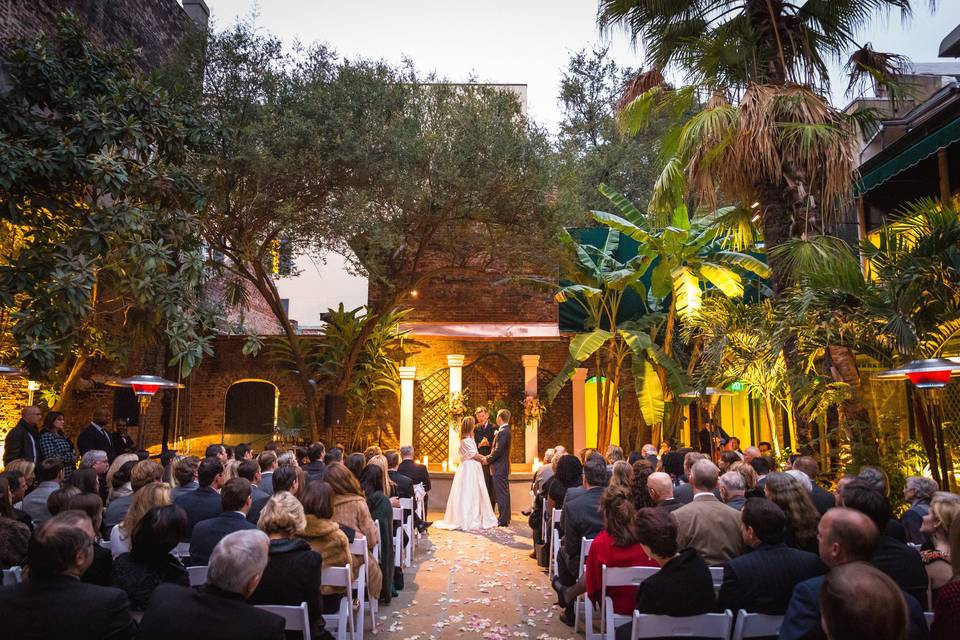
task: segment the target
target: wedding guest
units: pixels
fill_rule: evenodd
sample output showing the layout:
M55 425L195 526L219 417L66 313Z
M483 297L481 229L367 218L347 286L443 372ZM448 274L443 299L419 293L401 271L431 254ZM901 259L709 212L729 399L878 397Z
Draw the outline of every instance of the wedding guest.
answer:
M235 459L242 462L244 461L253 460L253 450L249 443L241 443L236 446L234 451Z
M632 467L633 473L633 481L631 489L631 496L636 509L656 506L656 502L649 491L648 484L649 477L654 473L654 468L647 459L641 458L634 463ZM672 497L672 485L669 491Z
M64 478L64 470L62 460L58 457L50 457L42 460L37 468L37 478L40 484L35 489L24 497L20 507L31 517L35 526L40 524L51 516L47 506L47 499L53 492L59 489Z
M560 457L556 462L556 470L554 475L546 484L546 491L548 498L548 511L555 509L562 509L568 489L582 484L583 472L582 464L577 456L567 454Z
M654 506L663 510L670 512L685 506L673 497L674 486L673 481L669 474L662 472L656 472L647 477L647 490L652 501Z
M81 455L93 450L104 451L110 463L116 456L112 438L106 429L110 422L110 412L104 408L98 408L94 413L92 420L84 430L77 436L77 446Z
M623 460L617 460L612 465L610 469L610 475L609 486L617 486L630 490L633 485L633 470L630 464Z
M101 538L100 534L103 511L103 503L98 495L89 493L81 493L68 497L63 506L65 510L73 510L83 512L89 519L94 533L94 548L93 561L89 568L81 575L81 582L103 586L112 586L110 581L112 562L112 557L109 550L100 545Z
M298 474L299 467L289 465L277 468L272 477L274 494L281 492L289 492L295 495L299 493L301 485L301 477L302 473ZM269 496L265 496L253 501L247 517L248 521L255 524L259 521L259 516L269 500Z
M921 550L920 554L929 579L929 585L934 602L939 589L953 578L955 572L952 565L951 548L949 538L949 532L955 522L960 522L960 502L934 500L930 505L928 512L923 517L920 532L928 537L932 542L933 548L928 550Z
M383 451L378 445L373 445L366 448L363 453L365 463L375 456L382 455Z
M717 607L710 570L698 553L692 548L678 549L677 541L678 535L677 527L670 513L658 508L644 508L638 512L635 522L640 543L647 555L661 567L660 571L641 582L637 590L636 609L639 613L685 617L714 612ZM616 628L616 640L626 640L630 638L631 623Z
M833 568L825 578L820 593L820 602L822 626L829 640L845 640L849 638L869 638L873 640L906 640L908 628L907 619L907 608L901 591L889 577L870 565L860 562L853 562Z
M647 461L651 466L651 468L656 469L658 463L657 448L651 443L643 445L641 449L641 457Z
M728 471L731 465L737 462L742 462L741 457L734 451L727 450L721 453L718 463L718 467L721 471L721 475L727 471Z
M718 468L708 459L698 459L690 470L690 478L694 493L691 502L672 512L677 524L678 534L678 543L680 547L692 547L702 554L705 561L710 565L718 566L745 551L740 525L740 516L738 512L719 501L713 493L718 483Z
M803 487L798 479L786 473L772 473L767 476L764 490L767 498L780 506L787 518L785 541L786 545L814 553L817 549L817 524L819 520L819 514L813 504L808 491Z
M686 504L692 501L694 490L691 477L693 465L700 460L710 460L706 454L697 452L690 451L685 454L683 458L683 472L684 482L674 488L674 497L681 503ZM717 490L714 495L719 499L719 491Z
M34 462L39 461L42 457L39 441L41 436L38 427L41 421L42 412L37 406L27 406L22 409L20 421L5 435L3 461L5 469L13 461L19 459Z
M619 445L610 444L607 449L607 452L605 458L608 465L608 470L612 471L612 465L619 461L625 461L625 457L622 449Z
M424 514L428 514L428 507L429 493L431 490L431 483L428 469L425 465L416 463L414 459L414 450L412 446L406 445L400 447L401 461L397 471L410 478L416 484L422 484L423 488L426 493L423 497L423 506ZM422 526L425 527L429 526L430 522L424 522ZM550 477L548 476L544 478L544 482Z
M745 498L758 497L765 498L765 493L761 490L757 490L756 486L757 482L757 473L749 463L741 461L735 463L730 466L729 470L740 474L744 482L744 494Z
M161 584L154 592L142 620L137 640L168 640L196 635L198 629L207 630L208 636L235 640L283 640L285 623L281 617L253 606L246 601L256 589L268 561L269 539L261 530L245 530L229 534L217 545L210 559L206 584L196 590L172 584Z
M95 468L80 468L72 474L68 484L75 486L85 493L93 493L101 496L100 483L100 478ZM102 462L105 470L107 466L105 456Z
M388 605L392 598L397 596L394 586L394 547L392 543L393 535L393 512L389 497L390 485L385 469L375 462L375 459L383 456L373 456L361 475L360 484L365 496L370 515L379 528L379 539L385 541L380 547L380 568L383 578L379 595L380 602Z
M238 471L239 461L234 459L230 459L224 464L223 479L224 484L231 479L238 477Z
M728 471L719 477L719 486L721 499L724 503L738 511L742 509L747 499L745 496L745 487L742 475L735 471Z
M389 480L392 484L392 489L397 497L404 498L414 498L413 480L400 472L399 469L400 458L399 453L394 450L387 450L383 457L387 466Z
M25 524L18 521L14 517L9 486L9 481L5 478L0 477L0 568L5 569L24 564L27 557L27 549L31 534L30 528Z
M342 463L343 459L343 449L339 447L333 447L327 451L324 456L324 465L327 466L334 463Z
M757 475L756 489L763 491L767 476L774 468L772 460L765 455L760 457L751 459L750 464L756 473Z
M226 447L222 444L209 444L205 451L204 458L216 458L224 467L229 458L229 456Z
M904 497L911 505L903 515L901 521L906 532L907 542L919 545L929 544L930 541L926 534L921 533L922 521L929 511L932 498L938 490L938 484L931 479L920 476L912 476L907 478L903 493Z
M325 466L323 459L325 452L323 444L319 443L314 443L306 450L306 456L309 461L303 468L309 480L309 481L322 480Z
M19 502L27 494L35 488L36 474L36 463L23 459L18 459L12 461L5 466L5 471L19 473L23 481L24 487L24 491L15 502Z
M197 479L200 461L196 456L184 456L173 462L173 487L171 493L171 499L174 500L185 494L196 490L199 486Z
M129 434L129 427L125 419L119 418L114 421L114 430L111 435L115 453L118 456L127 453L135 452L137 449L136 444Z
M131 550L130 536L147 512L154 508L172 504L171 491L166 484L154 481L143 486L133 495L133 499L121 522L112 527L110 531L110 549L114 557Z
M128 453L117 456L110 465L105 477L105 481L108 487L107 505L117 498L132 494L133 490L130 483L132 468L139 460L136 454ZM120 474L122 469L126 469L125 473Z
M190 586L188 573L181 561L170 553L184 536L187 525L187 516L183 509L175 505L152 507L138 522L131 536L131 550L118 556L113 562L112 583L126 592L130 600L130 606L133 611L145 610L152 594L161 583L172 583L186 587Z
M379 598L384 582L383 575L379 564L373 560L372 551L380 540L379 526L372 519L365 495L353 473L343 464L334 464L325 469L325 481L330 485L333 492L331 503L333 514L332 518L336 523L350 528L365 537L371 561L367 562L367 577L368 593L371 599ZM387 538L381 548L388 546L392 548L391 538Z
M232 532L242 530L258 528L246 519L252 505L250 482L244 478L234 478L225 483L220 492L222 512L215 517L198 522L194 528L190 543L190 563L194 565L206 565L217 543Z
M332 499L334 494L330 485L324 481L314 481L309 483L302 493L301 499L305 515L305 528L299 535L320 555L322 564L321 569L351 565L351 575L356 576L363 562L362 556L351 556L348 538L341 528L333 519ZM338 610L341 598L346 594L346 589L332 586L321 586L322 610L327 614L334 613Z
M83 512L67 511L52 517L39 527L29 545L28 560L30 579L19 583L0 587L0 617L4 637L20 640L46 640L52 638L69 638L73 640L98 640L103 638L126 640L134 637L136 626L130 614L128 598L122 590L83 583L78 579L93 562L94 533L90 520Z
M675 491L685 480L684 455L677 451L667 451L661 456L660 463L660 470L668 474L671 478Z
M960 628L960 563L956 563L951 579L939 589L934 606L934 619L931 630L933 640L953 640L956 634L956 630ZM955 517L949 531L949 537L951 557L960 557L960 519Z
M106 474L109 469L110 459L105 451L93 449L82 454L78 472L86 470L92 470L97 478L97 492L106 503L108 495L109 486L106 482ZM76 473L71 475L71 482L75 480ZM83 480L84 484L90 481Z
M187 512L188 524L185 534L184 540L188 541L192 535L193 527L200 521L217 516L222 510L219 492L223 482L223 465L217 457L207 457L200 464L198 470L198 489L181 495L173 502Z
M19 509L15 506L23 500L27 490L27 486L22 473L8 468L0 474L0 479L6 480L8 484L8 495L11 506L12 505L10 517L15 520L25 525L32 533L33 527L33 521L29 514Z
M273 493L273 489L272 478L273 474L278 467L277 462L277 455L272 451L265 451L258 456L258 461L260 468L261 478L258 487L268 495Z
M816 483L820 472L819 465L813 456L800 456L794 463L794 469L802 472L808 477L811 482L810 496L815 508L821 516L828 510L835 506L835 497Z
M136 463L130 471L130 483L133 493L119 497L112 501L108 507L105 517L105 525L109 528L121 522L132 504L133 495L143 487L155 482L161 482L163 474L163 468L157 462L150 460L143 460Z
M76 468L77 455L71 442L66 436L64 431L65 425L65 418L63 413L55 411L50 411L44 417L42 429L38 443L42 459L56 458L62 463L65 479L68 479Z
M362 473L366 464L366 459L362 453L354 452L347 456L343 463L346 468L354 475L355 479L359 482Z

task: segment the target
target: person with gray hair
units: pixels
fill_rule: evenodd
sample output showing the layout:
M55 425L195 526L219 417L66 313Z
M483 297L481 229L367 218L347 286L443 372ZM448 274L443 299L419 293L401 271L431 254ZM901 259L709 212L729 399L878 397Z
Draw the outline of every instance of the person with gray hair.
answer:
M108 462L108 456L106 451L93 449L86 452L82 455L80 466L81 469L86 468L94 468L95 470L98 465Z
M906 533L907 542L920 545L930 542L928 536L920 532L923 517L929 513L930 503L938 489L937 483L931 479L919 476L912 476L907 478L903 492L903 496L911 505L903 515L901 520Z
M206 584L195 590L172 584L161 584L154 592L141 622L138 640L165 640L193 636L198 628L217 629L217 636L240 640L283 640L285 624L283 618L252 606L246 601L256 589L268 561L269 537L260 530L243 530L226 535L215 547L210 557Z
M680 548L693 547L701 554L708 565L718 566L746 551L740 525L740 514L736 509L732 509L719 500L713 493L718 484L719 469L710 459L700 459L693 464L689 474L694 495L690 503L672 512L678 527L678 543Z
M795 469L792 469L785 471L786 474L796 478L808 493L812 493L812 482L809 476L801 470Z
M719 477L719 485L721 500L730 507L740 511L743 507L746 501L745 492L745 484L743 476L738 471L728 471Z

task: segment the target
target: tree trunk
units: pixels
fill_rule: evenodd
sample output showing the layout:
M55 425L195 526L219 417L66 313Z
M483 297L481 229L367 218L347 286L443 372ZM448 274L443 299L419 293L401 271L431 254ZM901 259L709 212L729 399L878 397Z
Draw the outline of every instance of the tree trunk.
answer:
M78 355L75 360L68 374L63 383L59 397L51 410L56 411L62 411L66 403L73 386L75 382L78 378L87 361L86 357L82 355Z
M778 431L778 425L776 419L775 412L769 395L764 395L764 405L770 427L772 443L777 457L781 456L781 448Z
M826 354L826 363L834 380L848 384L854 391L852 397L844 401L841 411L844 418L844 422L849 431L853 446L864 452L877 451L877 437L870 418L869 412L863 401L862 386L861 379L853 352L847 346L833 345L827 347ZM877 460L872 460L869 464L875 464Z

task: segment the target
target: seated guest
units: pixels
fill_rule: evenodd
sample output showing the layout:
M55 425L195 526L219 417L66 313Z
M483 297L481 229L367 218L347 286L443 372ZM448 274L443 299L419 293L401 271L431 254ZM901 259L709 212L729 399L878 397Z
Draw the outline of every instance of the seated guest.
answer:
M226 465L226 463L229 459L229 455L226 448L223 444L209 444L205 451L204 458L215 458L219 460L222 465Z
M107 528L113 527L121 522L129 509L135 493L143 487L151 483L162 481L163 469L161 465L151 460L143 460L136 463L131 471L130 482L133 493L117 498L110 503L105 514L105 524Z
M175 462L173 475L174 485L171 492L171 499L175 500L180 496L195 490L200 486L197 480L198 471L200 462L198 458L194 456L184 456Z
M656 506L656 503L649 490L648 485L649 478L654 472L654 467L645 459L641 457L632 464L633 480L631 491L632 499L637 510L643 508ZM672 497L672 485L669 492Z
M585 573L572 588L564 589L555 579L554 587L558 592L560 606L565 608L582 593L587 593L593 603L601 603L603 567L660 566L648 556L639 541L638 531L635 521L638 512L633 503L631 491L625 487L610 485L603 493L601 504L604 527L593 540L585 564ZM612 598L615 613L631 616L636 600L636 587L613 587L607 590L607 595ZM614 462L615 466L623 461Z
M64 511L74 510L85 513L90 520L94 532L95 544L93 550L93 560L90 566L81 576L82 582L103 586L111 586L112 555L110 551L99 544L103 512L103 503L98 494L80 493L69 497L63 502Z
M25 524L15 519L12 505L8 479L0 477L0 568L5 569L24 564L27 558L27 549L31 534L30 528Z
M198 522L217 516L222 510L219 492L223 482L223 465L217 457L208 457L201 462L198 469L198 489L181 495L173 502L187 512L188 524L185 534L184 540L189 540L192 535L193 528Z
M785 541L788 546L815 553L817 549L817 524L819 520L819 514L813 504L809 493L797 478L787 473L772 473L767 476L767 481L764 486L766 497L778 505L783 511L787 518Z
M773 462L765 455L751 459L750 464L756 473L757 477L756 489L763 491L767 476L773 469Z
M331 487L333 494L331 501L333 513L332 519L340 525L348 527L362 535L366 538L370 561L367 562L367 583L369 597L374 600L379 597L383 584L383 574L378 563L373 560L372 551L380 540L379 527L372 519L365 495L353 473L343 464L332 464L325 471L325 480ZM387 539L384 544L392 547L391 540Z
M901 591L894 581L874 567L862 562L853 562L833 568L825 577L820 593L821 623L828 640L844 640L852 638L868 638L872 640L906 640L908 631L907 608Z
M117 457L111 465L106 477L106 481L109 487L107 502L108 506L113 501L121 497L131 495L133 491L131 484L131 476L133 468L138 462L135 454L124 454Z
M548 499L548 511L555 509L562 509L566 498L567 491L572 487L582 486L583 480L583 469L581 461L576 455L567 454L555 459L554 463L556 467L553 477L549 479L545 485L545 489Z
M380 568L383 579L379 596L380 602L387 604L397 595L397 587L394 583L396 570L394 564L394 547L390 542L394 534L392 508L389 496L392 486L387 475L386 468L378 462L384 457L378 454L371 457L361 476L360 486L364 493L371 518L377 524L379 539L387 542L381 545L380 554Z
M784 542L786 516L777 505L763 498L749 498L741 511L743 539L751 551L730 560L724 566L724 578L719 594L719 608L735 611L743 609L749 612L783 616L786 611L794 586L800 582L822 574L827 570L817 555L787 546Z
M27 484L21 471L10 470L8 466L0 475L0 479L7 480L8 491L8 495L11 506L11 513L10 518L25 525L32 533L33 527L33 521L30 515L14 506L23 501L27 488Z
M860 511L873 521L881 533L879 543L871 562L876 567L891 577L905 591L919 602L927 602L928 577L918 552L891 535L887 526L891 518L891 508L888 499L869 483L859 478L849 482L843 489L843 498L845 506Z
M906 534L907 542L919 545L930 545L930 540L926 535L920 533L923 517L927 515L932 498L938 490L938 484L931 479L919 476L912 476L907 478L903 492L903 496L911 505L903 515L901 521Z
M120 555L113 561L112 584L124 590L128 595L132 611L144 611L151 595L160 583L171 583L189 587L189 576L182 562L170 553L182 539L187 523L186 513L175 504L151 508L133 529L131 551Z
M309 460L303 467L309 481L318 480L322 480L325 466L323 458L325 452L323 444L317 443L313 443L307 450L306 455Z
M235 531L258 528L246 519L252 504L250 483L247 479L237 477L225 482L220 494L222 511L218 516L196 523L190 543L190 564L195 565L206 565L216 544L227 535Z
M214 548L208 567L207 584L196 590L172 584L160 584L154 592L141 622L137 640L167 640L193 637L202 629L210 630L214 636L234 640L284 640L285 621L279 616L256 608L246 601L256 590L268 561L269 539L262 531L244 530L229 534Z
M423 496L424 513L428 513L428 495L431 489L431 483L428 469L425 465L416 463L414 459L414 450L412 446L406 445L400 447L400 453L401 461L397 469L402 474L410 478L415 484L422 484L424 491L428 494ZM551 473L543 477L543 482L546 482L552 474L552 465L551 468ZM422 523L422 527L430 526L427 523Z
M335 463L341 463L343 459L343 449L339 447L333 447L325 453L323 460L325 466Z
M880 537L879 531L875 523L863 513L849 508L840 507L829 510L821 519L818 525L819 555L822 562L831 568L856 562L868 562L877 549ZM780 631L779 640L818 640L826 637L821 626L820 593L824 579L822 575L798 583L794 589ZM927 637L927 625L918 601L908 594L903 593L909 611L910 633L908 637L912 640L919 640Z
M624 460L616 460L608 469L610 478L607 486L617 486L631 489L633 485L633 469L631 465Z
M728 471L719 477L719 485L721 500L730 507L741 511L746 501L744 480L742 475L735 471Z
M46 458L38 464L36 472L39 486L23 498L21 507L32 519L36 527L51 516L46 504L48 497L55 491L59 489L64 477L64 467L60 458Z
M258 487L261 477L259 464L254 460L242 460L237 469L238 477L246 479L250 482L251 488L251 498L254 503L263 500L265 505L265 500L269 495Z
M714 612L717 607L710 570L700 555L693 548L678 550L677 541L678 533L676 525L670 513L656 508L646 508L640 510L635 521L640 542L644 550L662 569L642 582L637 589L636 609L639 613L685 617ZM630 639L631 624L624 624L616 629L616 640Z
M392 450L388 450L384 453L384 457L388 471L388 478L395 488L395 493L397 497L404 498L413 498L414 494L413 487L415 483L412 479L403 474L399 471L400 457L397 451Z
M671 512L685 505L680 502L673 496L674 486L673 481L669 474L662 472L655 472L647 478L647 489L654 506L668 512Z
M934 619L931 629L933 640L952 640L960 626L960 562L950 580L939 589L934 606ZM960 557L960 519L955 518L950 528L949 538L951 553L951 557Z
M694 493L692 501L671 513L677 523L678 535L678 544L681 548L694 547L709 565L720 566L728 560L739 555L745 550L740 525L740 514L718 500L713 493L718 483L718 468L710 460L700 459L691 467L690 478Z
M793 468L802 472L810 479L811 483L810 496L815 508L821 516L828 510L835 506L835 497L817 484L817 478L820 472L819 465L813 456L800 456L794 463Z
M16 584L0 587L0 618L4 637L19 640L47 640L55 638L69 638L73 640L95 640L104 638L123 640L135 637L136 626L130 615L128 598L122 590L83 583L78 579L93 562L94 532L88 516L78 511L67 511L51 517L39 527L30 543L28 555L29 580Z
M140 488L134 495L131 504L122 521L110 530L111 551L114 558L131 550L130 536L144 515L153 508L171 504L171 490L166 484L155 481Z
M931 540L933 548L921 551L921 557L929 579L929 583L934 601L939 589L954 577L955 572L952 565L951 548L949 538L949 532L955 522L960 522L960 502L934 499L922 521L920 532Z
M74 484L86 492L98 492L105 501L109 492L109 486L105 481L107 471L108 472L112 456L108 456L107 452L97 449L92 449L82 454L79 470L92 470L97 479L97 491L89 491L88 486L91 482L86 478ZM74 474L71 474L71 482L74 482Z
M351 556L348 538L339 525L332 520L333 513L332 504L333 490L327 482L315 481L309 483L302 493L301 501L304 509L306 525L300 535L322 559L321 569L351 565L351 575L355 576L362 565L362 557ZM323 613L335 613L338 609L341 598L347 593L344 588L321 586Z
M70 476L69 484L78 488L85 493L93 493L99 495L101 494L100 483L100 479L95 469L85 467L81 467ZM106 464L106 458L104 453L103 463Z
M366 464L366 459L362 453L355 452L348 455L343 462L344 466L353 473L358 482Z
M756 491L757 476L756 472L750 464L746 462L741 461L733 463L728 470L733 471L740 474L744 482L745 498L756 497L765 497L762 491Z
M279 467L272 476L273 488L273 494L281 492L289 492L295 495L299 492L300 488L299 476L297 470L300 468L290 465ZM259 520L260 513L267 503L269 499L270 495L265 495L255 500L252 500L252 505L247 517L248 521L256 525Z
M260 465L261 477L258 487L260 489L268 495L273 493L273 475L278 467L276 453L272 451L264 451L258 458L258 464Z
M310 544L298 537L306 527L303 506L290 492L277 492L270 499L261 514L257 527L270 538L268 562L257 588L249 598L251 604L299 605L302 601L307 603L312 636L324 635L324 624L320 599L321 556L310 548Z
M675 491L685 480L684 460L686 456L678 451L673 451L667 450L662 455L660 461L660 470L670 475Z
M701 460L709 460L708 456L703 453L690 451L683 455L683 478L684 482L674 487L674 497L681 503L686 504L692 501L693 493L693 489L691 476L693 464ZM714 494L719 498L718 491Z

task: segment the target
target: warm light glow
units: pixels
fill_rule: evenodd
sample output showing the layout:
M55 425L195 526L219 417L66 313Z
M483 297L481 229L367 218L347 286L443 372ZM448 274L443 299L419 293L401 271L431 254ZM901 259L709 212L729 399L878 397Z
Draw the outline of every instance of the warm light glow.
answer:
M448 468L448 463L445 459L444 461L442 461L442 470L445 474L447 472Z
M425 466L428 466L428 456L426 455L424 455L422 460L422 464Z
M760 220L760 213L756 214L752 217L752 222L756 223L757 222Z
M418 291L416 290L411 290L410 292L410 296L414 298L418 297Z
M952 371L948 369L942 370L929 370L908 372L907 376L914 385L918 388L942 388L948 384L950 380Z
M535 474L543 465L538 457L534 457L534 460L532 466L532 470Z
M132 384L131 386L136 396L154 396L159 388L159 384Z
M759 207L760 205L759 201L756 202L755 202L751 205L751 209L755 209Z
M28 391L36 391L40 390L41 386L40 382L31 380L29 381L28 382L28 388L27 386Z

